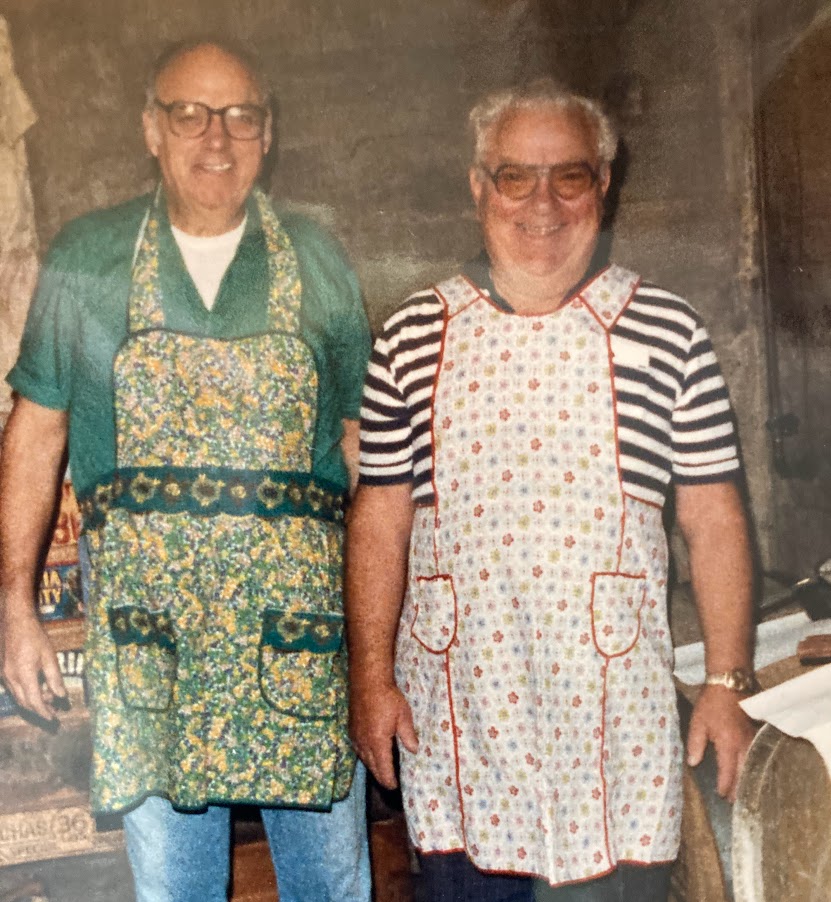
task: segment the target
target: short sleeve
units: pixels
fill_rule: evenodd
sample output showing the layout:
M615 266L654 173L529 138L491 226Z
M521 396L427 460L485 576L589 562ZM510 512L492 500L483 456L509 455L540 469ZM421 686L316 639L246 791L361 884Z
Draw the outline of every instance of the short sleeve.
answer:
M672 466L674 483L687 485L725 481L735 477L740 469L735 421L726 386L710 339L704 326L699 324L694 331L688 351L680 394L672 414Z
M411 481L413 477L413 465L412 432L409 410L405 398L394 377L388 336L382 334L376 341L370 361L364 388L361 415L360 454L360 483L370 485L386 485Z
M71 383L71 369L75 299L72 292L75 280L70 263L70 251L65 240L59 236L50 250L41 268L35 294L29 310L21 342L19 356L6 380L14 390L31 401L50 409L63 410L68 409Z

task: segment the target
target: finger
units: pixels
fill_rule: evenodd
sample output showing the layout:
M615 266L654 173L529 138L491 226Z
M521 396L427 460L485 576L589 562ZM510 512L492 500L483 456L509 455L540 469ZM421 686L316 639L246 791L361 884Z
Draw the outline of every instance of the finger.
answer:
M55 711L45 702L41 689L39 680L35 678L22 681L17 685L17 691L12 690L15 699L21 707L48 721L56 721Z
M66 688L63 679L58 663L57 658L54 653L50 652L46 657L43 663L43 672L45 680L45 685L44 689L47 690L50 697L64 698L67 694Z
M372 763L368 764L378 782L387 789L394 789L398 786L395 772L391 741L388 740L385 748L379 752L378 750L373 750L368 756Z
M723 749L717 746L716 753L718 775L717 784L717 791L719 795L734 801L735 797L735 787L737 771L736 766L736 752L735 748Z
M687 742L687 762L689 766L694 767L701 763L706 750L707 740L706 732L694 721L690 727Z
M408 704L406 708L399 718L398 728L396 732L397 737L407 751L414 754L418 749L418 737L414 725L411 711Z

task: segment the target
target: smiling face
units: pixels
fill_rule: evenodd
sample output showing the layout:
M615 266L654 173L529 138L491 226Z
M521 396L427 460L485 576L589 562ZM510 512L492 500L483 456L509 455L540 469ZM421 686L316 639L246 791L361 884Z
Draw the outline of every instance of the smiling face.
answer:
M470 169L470 184L494 273L550 280L566 287L576 284L584 275L591 259L600 229L603 199L609 183L609 167L599 163L594 128L580 112L551 106L509 111L493 128L482 165L491 172L506 163L546 166L586 161L599 175L597 182L583 195L573 200L562 200L551 187L547 178L539 178L531 197L518 201L500 195L489 176L478 167Z
M215 235L230 231L243 219L245 202L253 187L270 144L270 118L262 138L253 140L232 140L226 133L220 117L213 115L206 133L197 138L181 138L172 133L166 112L158 108L145 110L143 120L145 141L150 153L158 159L171 222L184 231L196 235ZM215 109L238 104L263 104L264 100L251 73L241 61L215 46L208 44L199 46L177 57L160 73L155 86L157 100L167 104L176 101L197 101Z

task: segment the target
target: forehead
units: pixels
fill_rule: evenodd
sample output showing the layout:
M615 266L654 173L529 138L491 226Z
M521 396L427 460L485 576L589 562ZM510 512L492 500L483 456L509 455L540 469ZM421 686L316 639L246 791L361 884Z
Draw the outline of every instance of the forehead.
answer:
M156 80L156 92L163 101L179 99L201 101L215 106L233 103L257 103L263 100L253 75L243 62L220 48L210 45L202 45L174 58L159 74Z
M487 155L489 163L496 165L506 161L534 164L547 164L583 160L594 162L597 155L595 129L580 110L571 110L553 107L511 110L498 121L492 133Z

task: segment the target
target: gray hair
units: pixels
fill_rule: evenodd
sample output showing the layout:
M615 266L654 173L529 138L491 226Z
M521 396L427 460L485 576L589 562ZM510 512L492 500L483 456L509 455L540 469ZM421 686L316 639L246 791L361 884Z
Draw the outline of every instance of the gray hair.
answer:
M598 161L602 164L610 164L616 156L618 141L617 133L608 116L597 102L569 90L548 77L537 79L522 86L504 89L486 95L471 110L469 118L474 140L474 165L482 166L496 127L507 114L520 110L535 110L553 107L559 110L580 113L593 128L596 136Z
M209 36L178 41L165 48L157 57L149 74L145 88L145 108L152 111L156 97L156 85L159 78L166 69L182 57L201 47L214 47L235 59L247 69L261 97L263 105L270 108L272 97L270 84L259 59L250 48L227 38Z

